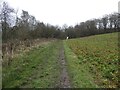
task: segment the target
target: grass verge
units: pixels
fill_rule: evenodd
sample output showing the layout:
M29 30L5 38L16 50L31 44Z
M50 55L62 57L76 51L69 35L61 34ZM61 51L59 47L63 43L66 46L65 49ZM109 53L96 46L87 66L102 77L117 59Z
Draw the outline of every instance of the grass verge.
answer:
M3 66L2 77L2 83L3 83L2 87L5 88L17 88L21 87L26 88L26 87L33 88L45 88L54 87L54 86L57 82L59 78L59 74L60 72L59 68L58 57L59 43L60 42L56 41L54 42L53 42L43 46L40 46L29 51L30 52L25 53L21 56L19 56L15 58L12 60L11 65L4 67Z

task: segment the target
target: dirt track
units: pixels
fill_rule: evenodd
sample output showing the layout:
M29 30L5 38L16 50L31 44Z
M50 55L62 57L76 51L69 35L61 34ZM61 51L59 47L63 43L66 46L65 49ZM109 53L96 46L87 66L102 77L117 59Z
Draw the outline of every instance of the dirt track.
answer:
M69 78L66 66L65 55L64 54L64 50L63 43L60 48L59 55L59 60L60 64L61 68L60 66L61 70L60 80L60 84L59 87L62 88L70 88L71 87L70 84Z

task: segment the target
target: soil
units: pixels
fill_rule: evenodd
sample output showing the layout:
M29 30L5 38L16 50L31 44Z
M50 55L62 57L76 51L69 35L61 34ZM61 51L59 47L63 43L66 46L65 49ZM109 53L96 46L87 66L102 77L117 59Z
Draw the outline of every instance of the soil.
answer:
M66 61L65 59L64 48L62 44L59 51L59 60L61 71L60 79L59 86L61 88L70 88L71 86L70 87L70 82L67 70Z

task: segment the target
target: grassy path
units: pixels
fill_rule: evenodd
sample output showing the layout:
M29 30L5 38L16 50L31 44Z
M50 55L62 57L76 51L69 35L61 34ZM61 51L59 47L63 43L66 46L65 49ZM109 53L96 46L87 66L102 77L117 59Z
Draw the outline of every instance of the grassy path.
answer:
M66 64L67 66L65 58L64 51L63 43L62 43L60 48L59 55L59 60L61 68L60 81L60 86L58 87L66 88L70 88L70 83L68 74L67 69L67 68Z
M9 66L5 66L3 67L2 78L3 88L68 88L70 87L70 83L66 67L66 63L65 59L64 52L63 42L61 41L54 41L56 42L52 42L45 45L42 45L38 47L32 49L28 52L23 54L22 55L15 58L14 58Z
M2 76L2 83L3 83L2 87L5 88L11 88L15 87L24 88L30 87L28 88L46 88L55 87L56 83L58 83L60 75L60 66L58 60L59 52L60 42L58 41L54 41L56 42L53 42L43 46L39 46L38 48L35 48L24 54L18 57L13 59L10 66L3 67Z
M25 53L20 56L13 58L12 63L8 66L4 66L2 72L2 84L3 88L11 88L15 87L20 88L72 88L101 88L110 87L108 88L118 87L117 76L118 78L118 54L117 37L117 33L112 33L114 34L107 34L88 37L77 39L63 40L65 41L57 40L55 41L32 49L28 52Z

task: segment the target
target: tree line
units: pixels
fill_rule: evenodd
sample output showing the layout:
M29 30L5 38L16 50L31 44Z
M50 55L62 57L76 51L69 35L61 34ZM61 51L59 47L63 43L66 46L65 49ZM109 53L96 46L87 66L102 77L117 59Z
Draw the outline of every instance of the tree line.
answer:
M88 20L84 22L82 22L78 24L73 27L74 26L69 26L64 25L63 28L59 27L60 26L55 26L48 24L46 24L37 20L36 19L35 17L31 15L26 11L22 10L20 17L18 17L18 10L14 10L13 8L9 6L7 2L3 2L0 7L0 26L2 29L2 39L3 43L5 43L11 40L17 39L18 40L25 40L29 39L29 40L33 39L42 38L51 38L64 39L68 36L70 38L75 38L82 37L99 34L114 32L116 32L120 31L120 18L119 20L120 15L118 13L114 13L107 15L103 16L103 17L98 19L94 19ZM15 25L10 25L13 24Z
M81 22L81 23L74 26L75 27L68 26L70 27L66 28L66 31L65 31L68 37L69 36L70 38L83 37L93 35L100 34L109 33L116 32L120 31L120 14L116 13L114 13L112 14L106 15L101 18L97 19L93 19L85 21L86 22Z

